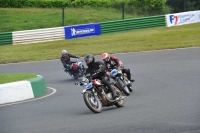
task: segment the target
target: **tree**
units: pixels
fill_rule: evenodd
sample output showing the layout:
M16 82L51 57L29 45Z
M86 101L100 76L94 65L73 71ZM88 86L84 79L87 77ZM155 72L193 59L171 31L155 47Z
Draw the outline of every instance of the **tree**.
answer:
M166 4L170 7L171 7L171 12L176 13L180 12L189 11L199 10L200 8L200 1L198 0L167 0Z

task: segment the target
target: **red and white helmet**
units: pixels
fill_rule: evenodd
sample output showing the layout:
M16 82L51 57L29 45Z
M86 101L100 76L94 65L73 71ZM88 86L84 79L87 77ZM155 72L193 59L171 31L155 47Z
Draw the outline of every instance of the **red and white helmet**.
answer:
M109 61L110 59L110 54L106 53L103 53L102 56L102 60L105 61Z

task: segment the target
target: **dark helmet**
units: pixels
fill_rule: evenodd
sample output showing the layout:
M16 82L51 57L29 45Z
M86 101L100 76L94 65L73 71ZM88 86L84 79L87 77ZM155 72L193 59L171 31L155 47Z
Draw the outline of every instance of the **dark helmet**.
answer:
M84 59L85 62L87 66L91 66L95 61L95 59L93 55L91 54L89 54L85 56Z

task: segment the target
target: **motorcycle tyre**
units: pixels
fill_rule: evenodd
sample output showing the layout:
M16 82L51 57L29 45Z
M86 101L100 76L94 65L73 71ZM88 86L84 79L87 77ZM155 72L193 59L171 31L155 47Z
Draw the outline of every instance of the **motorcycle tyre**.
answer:
M115 106L119 108L124 106L124 99L123 99L118 102L114 104ZM119 88L117 87L115 87L115 92L116 90L118 94L119 93L121 96L122 94Z
M133 85L127 85L128 88L131 93L133 91L132 86ZM126 79L125 82L126 85L128 83Z
M78 79L77 75L76 77L75 75L74 79Z
M72 78L77 79L79 78L79 75L77 74L72 75L75 76Z
M125 84L120 78L118 81L120 87L124 93L125 95L129 96L130 95L130 91L128 87L126 86L123 87L124 83Z
M98 108L92 106L92 102L91 104L88 97L90 95L94 96L93 95L92 91L86 91L83 95L84 101L87 106L92 112L96 113L100 113L102 110L102 104L98 97L96 97L97 102L98 106Z

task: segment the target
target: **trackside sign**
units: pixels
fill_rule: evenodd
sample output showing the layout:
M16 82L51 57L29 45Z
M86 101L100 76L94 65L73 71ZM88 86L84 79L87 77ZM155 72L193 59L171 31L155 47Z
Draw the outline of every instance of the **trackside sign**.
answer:
M184 13L169 14L166 15L167 27L173 26L177 26L185 24L197 23L200 22L200 9L199 11L183 12Z
M64 27L65 31L65 37L66 39L79 38L92 36L96 36L101 34L100 25L100 23L96 23L92 24L88 24L78 25L68 26Z

